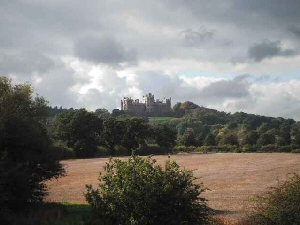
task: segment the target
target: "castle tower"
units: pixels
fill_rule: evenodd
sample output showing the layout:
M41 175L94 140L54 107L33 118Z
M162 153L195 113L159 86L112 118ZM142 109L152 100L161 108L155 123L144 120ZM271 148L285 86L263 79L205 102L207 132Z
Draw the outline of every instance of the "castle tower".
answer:
M150 94L147 94L145 99L146 109L147 112L153 112L154 104L155 104L154 95L152 93L148 93Z

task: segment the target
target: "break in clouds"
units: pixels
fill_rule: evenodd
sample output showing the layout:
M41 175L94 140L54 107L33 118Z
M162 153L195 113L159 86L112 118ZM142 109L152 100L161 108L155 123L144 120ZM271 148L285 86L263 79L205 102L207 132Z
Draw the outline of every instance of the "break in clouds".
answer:
M256 0L251 1L243 0L215 0L207 1L177 0L173 1L163 0L146 1L130 0L78 1L5 0L0 2L0 75L9 77L15 82L29 82L33 84L35 91L49 100L50 105L76 108L85 107L91 110L102 107L111 109L120 107L120 100L124 95L140 99L145 93L152 92L157 98L172 97L172 103L189 100L199 105L229 112L242 111L273 116L300 119L300 25L300 2L295 0Z

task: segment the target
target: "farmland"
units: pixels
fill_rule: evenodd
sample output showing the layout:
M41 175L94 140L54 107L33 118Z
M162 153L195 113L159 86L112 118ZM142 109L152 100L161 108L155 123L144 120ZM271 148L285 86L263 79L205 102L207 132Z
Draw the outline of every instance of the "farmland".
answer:
M296 172L300 173L300 154L276 153L271 154L263 153L244 154L224 153L217 154L196 154L172 155L170 160L175 160L180 166L189 170L194 170L194 177L202 177L194 182L203 182L204 186L210 189L204 196L209 200L208 204L219 213L219 217L224 217L228 220L237 220L242 217L249 209L249 198L256 194L260 194L267 190L268 187L277 185L277 179L282 180L286 179L286 174ZM82 159L61 161L65 166L68 175L58 180L52 180L47 183L49 190L48 202L76 202L81 203L85 202L83 194L85 190L85 184L92 184L95 188L98 182L97 180L99 172L103 172L103 168L108 159L106 158L99 158L95 159ZM167 156L153 156L160 165L167 159Z
M159 124L164 122L168 122L175 119L173 118L175 117L149 117L149 122L153 124Z

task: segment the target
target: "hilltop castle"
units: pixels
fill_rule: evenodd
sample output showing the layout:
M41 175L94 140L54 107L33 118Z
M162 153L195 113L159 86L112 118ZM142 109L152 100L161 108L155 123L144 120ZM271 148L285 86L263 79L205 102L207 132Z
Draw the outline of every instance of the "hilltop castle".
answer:
M138 99L135 100L131 98L125 97L121 101L121 110L122 110L126 111L124 112L133 116L171 116L173 115L173 111L171 105L171 98L169 99L164 98L163 100L155 99L153 94L149 93L144 96L142 102Z

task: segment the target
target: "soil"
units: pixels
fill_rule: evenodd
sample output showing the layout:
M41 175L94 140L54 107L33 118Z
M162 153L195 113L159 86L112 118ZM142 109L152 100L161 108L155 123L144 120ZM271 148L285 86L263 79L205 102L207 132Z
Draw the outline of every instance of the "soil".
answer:
M251 205L249 199L255 195L264 193L269 187L278 185L278 181L284 181L289 173L300 173L300 154L280 153L249 153L245 154L239 153L217 153L215 154L194 154L172 155L170 159L175 161L183 168L194 171L194 176L198 178L195 182L199 183L203 182L204 187L209 188L204 194L208 201L208 205L214 209L220 218L233 223L243 218L250 209ZM51 180L46 183L49 189L49 196L45 199L49 202L76 202L81 203L85 202L84 193L86 184L92 184L94 188L97 187L99 172L103 172L105 163L108 162L108 158L97 158L95 159L87 159L67 160L62 162L67 172L67 176L63 177L58 180ZM168 157L164 156L153 156L159 164L163 164Z

